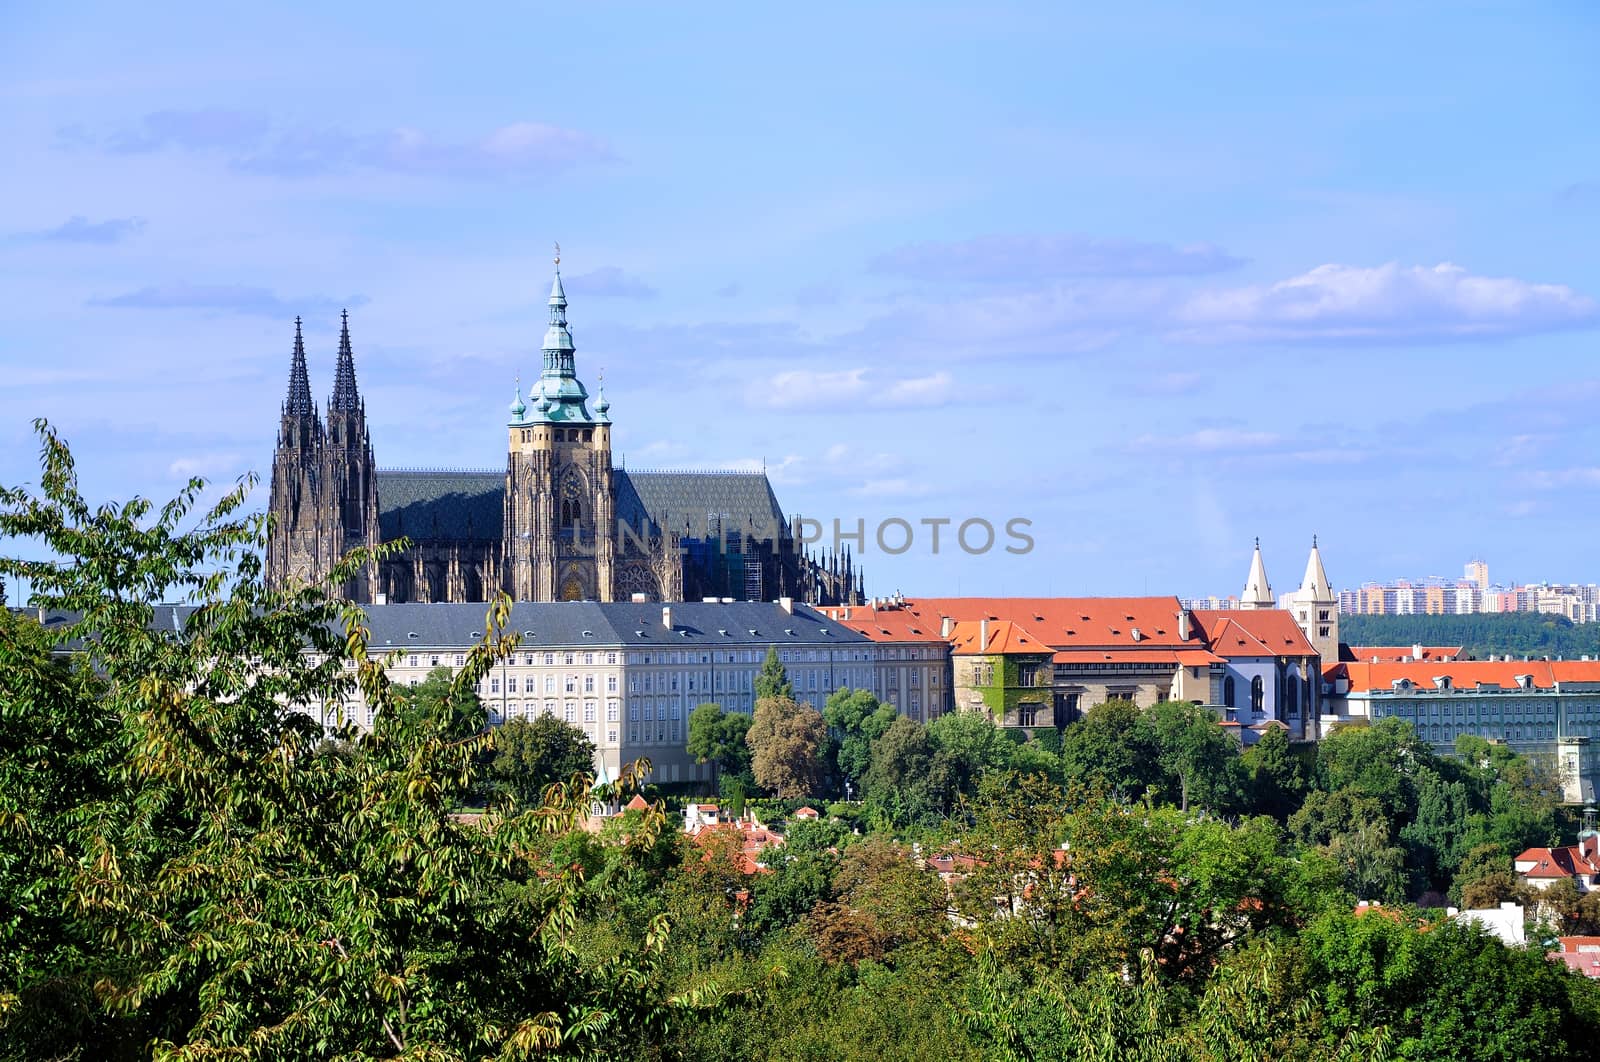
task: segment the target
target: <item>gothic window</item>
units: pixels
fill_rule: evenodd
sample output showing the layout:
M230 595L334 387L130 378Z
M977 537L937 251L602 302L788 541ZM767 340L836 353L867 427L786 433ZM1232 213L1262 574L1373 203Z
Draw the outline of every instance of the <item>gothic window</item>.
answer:
M1299 681L1298 677L1292 677L1285 683L1285 702L1284 709L1286 715L1293 716L1298 713L1298 701Z
M1236 702L1236 693L1235 680L1231 675L1225 678L1223 686L1223 703L1228 707L1237 707Z
M1251 682L1251 707L1253 712L1258 713L1263 712L1264 696L1264 684L1261 676L1256 676Z

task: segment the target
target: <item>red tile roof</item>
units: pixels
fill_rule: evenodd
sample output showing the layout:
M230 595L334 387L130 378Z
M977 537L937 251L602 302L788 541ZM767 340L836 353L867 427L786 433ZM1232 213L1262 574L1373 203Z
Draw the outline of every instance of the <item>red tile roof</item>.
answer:
M1466 661L1456 660L1401 663L1380 663L1346 662L1340 665L1349 680L1351 691L1390 690L1396 681L1407 678L1414 686L1431 689L1436 678L1447 677L1453 687L1471 689L1481 684L1493 685L1505 689L1517 689L1517 675L1530 675L1533 687L1540 689L1553 689L1556 683L1600 683L1600 661L1498 661Z
M1054 653L1053 662L1063 664L1080 664L1123 663L1144 664L1154 668L1172 669L1180 664L1180 654L1165 649L1145 650L1130 648L1108 650L1098 649L1066 650ZM1195 651L1191 651L1192 655L1202 655Z
M1226 658L1243 657L1313 656L1318 653L1288 611L1276 609L1246 610L1209 610L1195 609L1193 615L1214 652Z
M647 810L651 806L640 794L636 794L625 806L625 810Z
M948 616L957 621L999 620L1020 624L1049 645L1057 649L1130 646L1203 647L1200 632L1192 630L1188 641L1178 638L1178 617L1182 609L1175 596L1124 598L921 598L905 602L904 610L918 617L926 630L938 631L940 617ZM1136 642L1132 633L1135 628L1141 633Z
M1590 836L1581 839L1578 845L1555 848L1532 847L1515 857L1512 868L1526 879L1556 879L1581 875L1591 876L1600 874L1600 839Z
M951 633L951 652L955 655L994 654L1043 654L1051 652L1050 647L1017 623L1000 620L987 622L986 642L980 643L985 634L984 624L980 621L958 622Z
M941 625L939 616L928 617L910 609L901 607L874 608L870 606L824 606L817 609L829 618L873 641L884 642L923 642L940 643L947 640L940 635Z

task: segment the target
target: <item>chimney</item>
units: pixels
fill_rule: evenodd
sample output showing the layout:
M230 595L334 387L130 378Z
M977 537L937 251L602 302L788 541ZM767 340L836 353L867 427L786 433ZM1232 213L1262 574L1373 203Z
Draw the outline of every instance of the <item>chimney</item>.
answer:
M1182 609L1178 614L1178 634L1181 641L1187 642L1191 636L1191 617L1188 609Z
M847 604L843 609L841 618L845 621L849 621L851 618L851 609Z
M778 599L779 606L788 614L793 614L794 610L794 597L784 596Z
M947 640L951 637L954 627L954 622L952 618L948 616L942 616L940 623L940 637Z
M980 622L979 652L986 651L989 638L989 621L985 616Z
M662 610L662 623L664 628L669 631L673 630L672 610L670 605L663 605Z
M1423 659L1424 655L1424 647L1419 644L1414 644L1412 648L1412 657L1413 661L1419 661Z

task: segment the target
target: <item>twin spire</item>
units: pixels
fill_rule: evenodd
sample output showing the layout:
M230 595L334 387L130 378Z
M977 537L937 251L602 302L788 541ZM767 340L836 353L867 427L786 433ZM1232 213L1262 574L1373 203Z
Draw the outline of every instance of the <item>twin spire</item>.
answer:
M328 405L330 416L335 413L361 413L363 406L356 380L353 353L348 324L348 310L341 312L341 331L336 366L334 389ZM317 411L311 392L303 334L302 320L298 315L295 319L295 334L287 398L283 408L284 415L292 417L315 417Z
M1259 538L1257 538L1245 587L1240 598L1240 609L1272 609L1277 607L1265 569ZM1333 593L1321 557L1315 534L1299 594L1308 595L1306 600L1324 601L1333 600Z

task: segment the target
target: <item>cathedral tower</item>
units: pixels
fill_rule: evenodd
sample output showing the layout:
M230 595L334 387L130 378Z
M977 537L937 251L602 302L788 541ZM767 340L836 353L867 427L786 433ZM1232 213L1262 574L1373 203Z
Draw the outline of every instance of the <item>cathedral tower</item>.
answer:
M530 389L531 409L523 401L519 384L510 412L504 519L504 588L515 600L612 600L615 582L616 520L608 405L602 392L592 414L587 407L588 394L575 372L574 346L566 318L567 303L559 270L559 247L549 302L549 322L543 345L543 368L537 384Z
M291 577L306 582L322 571L322 552L319 533L321 462L324 431L311 395L301 323L297 316L287 397L281 408L280 425L271 476L269 510L273 518L266 556L266 576L269 586L282 587Z
M347 311L341 314L341 330L333 393L328 404L321 462L321 524L324 531L324 565L329 567L351 549L378 544L378 500L375 466L365 418L364 403L357 388ZM370 601L376 585L375 565L371 565L345 588L345 595L354 600Z

